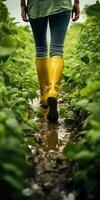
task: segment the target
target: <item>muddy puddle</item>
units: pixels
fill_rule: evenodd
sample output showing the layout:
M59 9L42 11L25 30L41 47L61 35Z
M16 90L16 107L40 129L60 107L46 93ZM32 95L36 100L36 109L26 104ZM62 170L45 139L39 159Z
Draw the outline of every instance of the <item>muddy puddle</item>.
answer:
M40 128L40 129L39 133L34 134L34 139L37 143L38 144L38 148L32 148L32 157L27 159L27 163L32 165L33 173L32 177L30 180L30 185L29 194L31 194L31 199L34 200L74 200L75 196L74 192L71 193L68 191L69 185L71 182L72 173L74 173L75 168L71 169L70 165L65 157L64 158L63 151L64 147L69 141L73 139L72 135L74 135L73 133L68 131L63 119L59 118L59 122L57 123L49 123L46 118L48 110L43 110L43 117L41 118L36 118L36 122L37 122ZM36 105L39 106L37 105L39 104L34 105L36 110Z

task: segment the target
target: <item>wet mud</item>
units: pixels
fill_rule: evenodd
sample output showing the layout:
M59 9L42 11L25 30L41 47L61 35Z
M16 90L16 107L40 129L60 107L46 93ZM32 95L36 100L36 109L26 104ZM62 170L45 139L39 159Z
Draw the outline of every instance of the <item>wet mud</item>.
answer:
M39 133L37 133L33 134L32 139L38 144L38 148L34 148L34 146L31 150L32 152L32 156L27 158L27 164L31 166L33 171L32 176L29 182L30 187L29 192L30 199L35 200L74 200L75 196L74 191L70 192L69 188L71 187L72 175L75 172L76 168L75 166L71 167L68 161L64 156L63 154L63 150L66 144L70 141L74 141L75 139L75 133L72 131L70 132L65 125L64 120L60 118L59 119L58 123L49 123L46 118L48 110L43 110L43 117L41 118L37 118L36 121L39 125L40 129Z

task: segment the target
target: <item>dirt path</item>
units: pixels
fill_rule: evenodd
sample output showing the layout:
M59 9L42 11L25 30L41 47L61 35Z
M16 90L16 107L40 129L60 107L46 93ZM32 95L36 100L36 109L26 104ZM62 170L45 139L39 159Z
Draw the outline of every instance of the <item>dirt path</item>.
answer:
M36 150L37 149L32 149L32 158L26 161L33 166L33 176L31 180L30 181L30 192L33 200L74 200L74 194L72 193L68 194L68 189L70 186L72 174L75 169L70 168L70 166L68 162L63 155L63 149L64 147L69 141L74 139L74 135L73 132L69 132L66 127L63 119L59 119L59 123L49 123L46 119L47 112L45 109L43 118L39 119L35 119L39 126L41 128L40 129L39 133L35 133L33 137L37 144L39 144L39 148Z

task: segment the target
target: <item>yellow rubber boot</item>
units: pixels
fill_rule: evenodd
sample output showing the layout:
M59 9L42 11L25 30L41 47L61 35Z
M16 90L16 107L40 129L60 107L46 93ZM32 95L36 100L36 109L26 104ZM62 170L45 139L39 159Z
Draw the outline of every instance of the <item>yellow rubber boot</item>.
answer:
M48 71L49 63L49 58L47 57L36 57L36 63L35 61L36 65L37 72L40 88L40 103L43 108L47 108L48 107L47 102L48 95L49 81L49 75Z
M47 119L52 122L56 122L58 119L57 101L57 98L59 94L60 84L62 72L63 66L64 60L63 62L63 57L59 56L54 56L50 58L49 71L49 89L47 103L48 101L49 110L48 114Z

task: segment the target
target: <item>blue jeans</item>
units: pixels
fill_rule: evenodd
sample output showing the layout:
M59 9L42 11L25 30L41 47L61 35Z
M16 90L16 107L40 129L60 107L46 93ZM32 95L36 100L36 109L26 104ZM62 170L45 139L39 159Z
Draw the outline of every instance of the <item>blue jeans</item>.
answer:
M48 55L47 35L47 26L49 21L50 33L51 37L50 46L50 57L57 55L59 55L63 57L63 54L64 42L67 30L70 19L71 11L67 11L63 12L55 14L49 16L43 17L36 19L29 18L30 24L32 29L35 42L36 50L36 56L39 57L47 57Z

